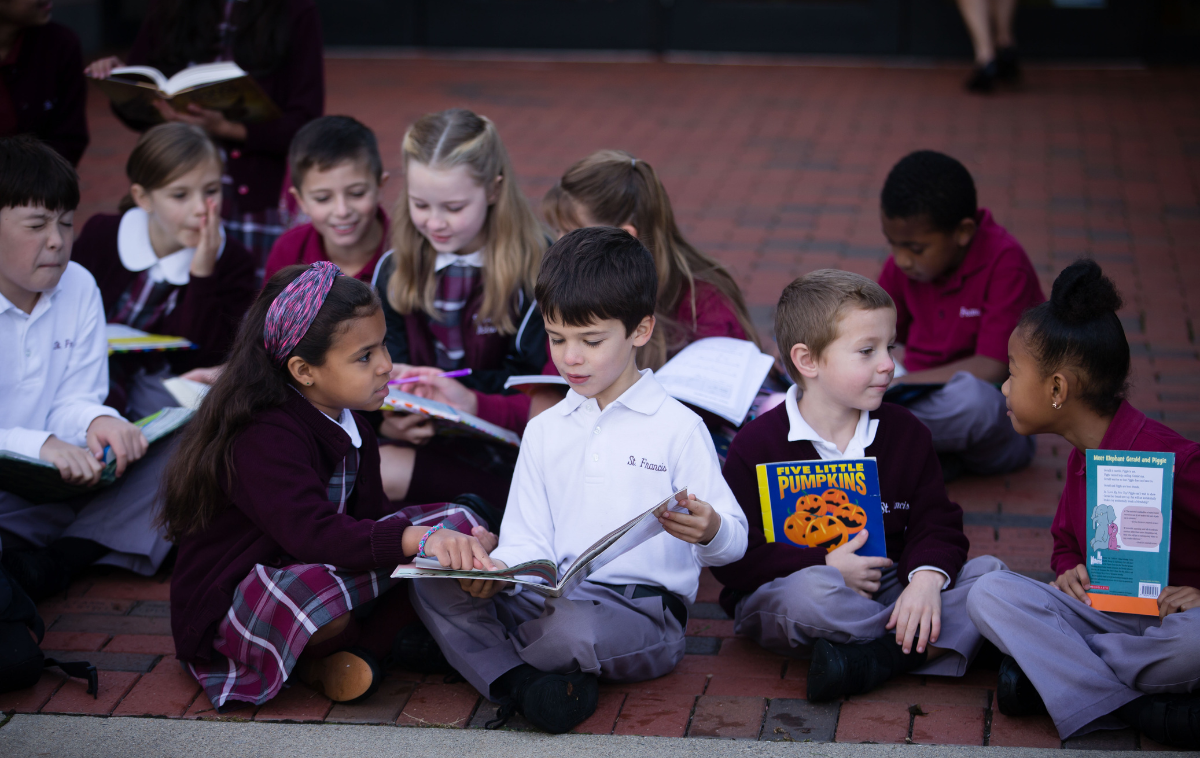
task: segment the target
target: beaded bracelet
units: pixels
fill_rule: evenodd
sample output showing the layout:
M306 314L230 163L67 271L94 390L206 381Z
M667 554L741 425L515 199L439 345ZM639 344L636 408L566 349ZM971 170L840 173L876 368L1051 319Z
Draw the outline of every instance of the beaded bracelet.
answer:
M428 557L425 552L426 541L437 531L445 528L444 523L439 523L428 530L419 542L417 557Z

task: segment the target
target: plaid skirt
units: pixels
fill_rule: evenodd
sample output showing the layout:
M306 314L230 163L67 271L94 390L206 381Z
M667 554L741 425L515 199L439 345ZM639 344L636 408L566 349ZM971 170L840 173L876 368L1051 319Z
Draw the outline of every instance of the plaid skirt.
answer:
M401 581L390 578L390 568L363 572L346 571L327 564L294 564L275 568L259 565L237 586L230 609L219 624L209 661L187 665L215 707L220 708L231 700L261 704L278 695L313 633L333 620L378 597ZM418 526L442 523L448 528L469 534L474 526L487 524L470 509L452 502L407 507L387 518L402 515Z

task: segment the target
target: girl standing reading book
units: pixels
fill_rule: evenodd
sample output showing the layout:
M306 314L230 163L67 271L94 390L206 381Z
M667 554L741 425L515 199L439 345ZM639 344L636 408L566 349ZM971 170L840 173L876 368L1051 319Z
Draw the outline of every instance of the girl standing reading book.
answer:
M269 280L241 327L232 355L186 431L164 477L164 524L179 550L171 585L171 620L177 653L218 709L233 701L262 703L274 696L293 673L341 703L370 695L382 677L380 665L392 651L397 632L412 618L406 591L388 576L396 565L418 555L436 557L445 567L492 567L487 551L497 543L476 514L455 504L416 506L395 513L383 491L375 433L353 410L377 410L385 398L391 365L384 343L386 328L378 299L367 284L341 275L331 262L285 268Z
M506 150L492 121L466 110L454 109L424 116L406 132L402 146L407 191L396 208L392 252L378 264L377 280L388 323L387 345L400 378L469 368L473 372L458 385L457 407L519 433L528 417L529 400L519 393L500 394L509 375L540 373L547 360L545 327L532 293L539 265L550 239L520 190ZM467 491L503 507L516 453L474 440L434 438L432 426L421 416L387 413L380 429L382 436L405 443L382 448L384 486L391 499L424 502L451 498Z
M128 64L153 66L168 77L193 64L231 60L247 72L283 113L278 119L257 123L242 123L214 110L192 106L187 113L176 112L164 103L157 106L163 119L188 123L204 128L226 154L225 201L222 206L226 229L255 254L256 268L261 271L275 239L285 231L285 222L279 210L287 166L286 157L291 139L302 126L324 112L323 46L317 9L313 0L153 0L128 57ZM125 63L110 57L92 63L86 73L100 79ZM133 121L114 108L129 127L142 131L153 124Z
M1183 749L1200 749L1200 559L1193 547L1200 541L1200 446L1138 411L1125 400L1131 353L1117 312L1123 303L1113 284L1093 261L1079 261L1066 268L1054 283L1050 301L1027 311L1009 339L1009 377L1003 388L1013 425L1020 434L1061 434L1073 447L1067 462L1065 486L1052 527L1054 542L1052 566L1058 578L1048 585L1008 571L982 575L969 592L968 611L976 627L1004 653L997 688L997 707L1008 717L1048 712L1063 739L1096 730L1131 726L1157 742ZM1164 533L1170 535L1169 584L1158 597L1158 616L1105 612L1093 608L1088 594L1086 453L1088 449L1170 452L1175 455L1172 514Z
M131 192L121 201L119 214L96 214L84 227L73 249L73 259L91 272L100 288L107 321L153 333L186 337L199 349L169 353L117 354L109 359L111 392L107 403L135 420L177 403L162 385L162 379L199 367L223 362L239 324L254 297L254 261L243 245L226 235L220 224L222 163L218 149L200 128L173 122L151 128L139 140L125 165Z

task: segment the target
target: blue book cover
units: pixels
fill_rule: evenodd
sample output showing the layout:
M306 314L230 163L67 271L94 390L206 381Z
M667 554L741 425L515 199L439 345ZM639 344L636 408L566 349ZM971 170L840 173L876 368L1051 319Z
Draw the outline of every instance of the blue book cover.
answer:
M765 535L768 542L782 542L802 547L820 548L831 551L845 544L866 527L869 533L866 544L856 554L866 556L886 557L886 546L876 458L832 460L811 460L760 464L756 467Z
M1175 457L1173 453L1090 449L1085 452L1087 489L1086 564L1090 585L1085 589L1097 610L1158 616L1157 599L1168 583L1170 534Z

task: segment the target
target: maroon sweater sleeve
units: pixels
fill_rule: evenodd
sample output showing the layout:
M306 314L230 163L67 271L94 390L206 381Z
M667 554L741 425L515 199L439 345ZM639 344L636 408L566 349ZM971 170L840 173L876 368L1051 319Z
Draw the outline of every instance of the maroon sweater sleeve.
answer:
M531 402L529 397L523 393L509 395L491 394L475 391L478 403L477 414L480 418L510 430L518 434L522 434L528 420Z
M902 582L907 583L909 574L918 567L928 565L945 571L953 584L967 557L970 542L963 531L963 513L961 507L949 499L929 430L906 410L897 406L888 405L886 415L881 421L881 431L884 424L903 425L901 434L888 433L888 451L894 456L893 461L900 461L909 474L907 492L898 496L907 498L909 509L906 528L903 532L903 548L898 556L892 555ZM878 455L881 459L887 453L879 451ZM900 478L889 475L888 480Z
M241 320L255 297L254 280L254 262L250 253L236 240L229 237L212 275L205 277L190 277L174 310L163 322L158 331L185 337L201 347L193 353L185 354L189 364L209 366L223 362L226 358Z
M289 555L303 563L328 563L345 569L363 571L399 564L405 560L401 546L403 531L410 524L401 517L380 521L360 519L338 511L338 503L329 501L325 483L318 475L314 449L292 429L282 425L259 423L250 426L234 444L234 459L238 472L231 494L235 504L257 528L269 536Z
M276 104L283 113L282 117L266 122L245 124L247 135L244 146L249 150L285 155L296 132L305 124L323 114L325 102L323 43L317 8L311 0L292 0L300 4L293 19L286 58L273 75L286 82L286 87L274 87Z

